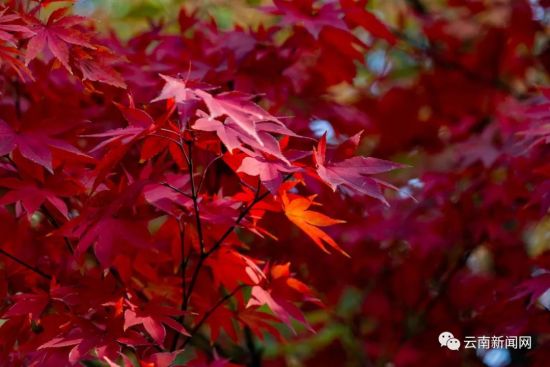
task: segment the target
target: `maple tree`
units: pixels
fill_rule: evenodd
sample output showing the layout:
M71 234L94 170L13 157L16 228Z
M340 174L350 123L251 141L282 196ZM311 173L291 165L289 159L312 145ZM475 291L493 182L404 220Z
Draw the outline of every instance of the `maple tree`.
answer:
M495 1L449 0L442 6L430 1L352 1L276 0L254 8L260 24L235 23L228 28L209 6L179 6L177 19L149 20L147 28L124 39L109 24L79 15L78 1L6 0L0 6L0 234L0 366L374 366L390 364L400 366L483 365L485 355L466 349L457 352L440 347L436 336L448 330L461 339L471 335L530 335L534 348L507 352L508 364L546 366L550 358L550 280L550 164L550 91L548 83L548 1Z

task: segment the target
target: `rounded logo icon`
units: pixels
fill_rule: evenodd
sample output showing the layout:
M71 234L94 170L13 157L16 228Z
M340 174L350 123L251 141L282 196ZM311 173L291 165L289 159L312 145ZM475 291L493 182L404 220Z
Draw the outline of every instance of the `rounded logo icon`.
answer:
M447 346L447 342L451 339L454 339L454 335L451 333L447 331L445 331L440 334L438 338L439 342L441 345L442 346L440 347Z
M461 344L459 340L455 338L452 338L448 340L446 345L450 350L454 350L455 351L459 350Z

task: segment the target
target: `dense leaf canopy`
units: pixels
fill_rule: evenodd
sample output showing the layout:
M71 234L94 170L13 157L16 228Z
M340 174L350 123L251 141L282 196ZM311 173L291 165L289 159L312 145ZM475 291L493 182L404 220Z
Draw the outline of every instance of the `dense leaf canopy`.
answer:
M550 117L548 1L416 0L263 1L187 2L181 6L172 1L111 2L112 15L96 1L5 0L0 7L0 366L220 367L243 366L548 366L550 362ZM452 349L441 347L437 336L446 330L462 341L469 336L529 336L532 348Z

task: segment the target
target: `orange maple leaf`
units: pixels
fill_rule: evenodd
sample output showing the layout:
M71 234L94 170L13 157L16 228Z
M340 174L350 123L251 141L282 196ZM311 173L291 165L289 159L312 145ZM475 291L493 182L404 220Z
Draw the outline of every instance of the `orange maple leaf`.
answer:
M325 243L346 256L350 257L329 235L318 227L324 227L345 222L346 221L331 218L324 214L310 210L308 210L311 205L321 205L314 201L315 195L304 197L296 196L290 200L287 193L283 191L281 196L284 210L287 218L302 230L325 252L330 253L326 247Z

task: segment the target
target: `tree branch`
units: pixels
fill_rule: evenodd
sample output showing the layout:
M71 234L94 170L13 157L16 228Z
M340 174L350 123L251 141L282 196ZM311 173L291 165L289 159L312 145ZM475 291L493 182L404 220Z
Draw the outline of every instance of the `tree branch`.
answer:
M45 205L42 205L40 209L43 213L48 219L51 224L57 229L61 227L59 223L47 208ZM114 278L116 283L118 287L124 288L124 283L120 275L114 267L109 267L109 272ZM63 235L63 239L70 254L74 256L74 247L72 243L68 237L64 236ZM137 292L138 296L140 295L140 292Z
M197 193L200 193L202 189L203 183L204 183L206 174L209 169L212 165L214 163L224 155L219 155L210 161L203 171L201 175L201 179L198 186Z
M201 251L196 265L194 269L189 283L186 292L184 292L184 302L182 306L184 310L188 309L189 301L197 281L200 272L206 259L222 245L225 240L241 222L255 205L267 197L271 191L267 191L261 194L261 182L258 178L258 186L253 200L239 215L233 225L228 228L209 250L205 251L203 246L201 246ZM202 227L199 226L200 218L197 205L195 212L197 219L197 225L200 239L202 235ZM191 178L192 186L192 197L196 197L196 192L194 188L193 180ZM289 174L282 180L284 182L290 179L294 174ZM189 162L190 172L192 172L192 159L190 159ZM177 347L178 336L174 342L173 349ZM189 157L192 158L190 149ZM179 146L183 150L183 144ZM184 343L187 344L188 340Z
M182 260L180 265L181 269L181 275L182 297L182 306L184 310L187 308L186 300L185 296L186 292L186 270L187 260L185 257L184 231L180 220L178 220L179 235L180 243L180 248Z
M446 58L440 53L438 49L428 43L422 44L401 31L401 30L389 27L390 31L401 41L407 44L412 48L423 53L433 61L433 63L443 68L456 71L460 73L465 77L470 80L481 84L485 84L499 90L504 91L514 96L519 97L512 87L497 77L491 78L481 74L457 61ZM427 10L421 2L416 0L409 0L410 5L418 12L422 15L429 15Z
M222 235L214 244L211 248L200 256L192 276L187 293L187 299L189 299L195 285L201 268L205 260L222 245L225 240L241 222L255 205L267 197L270 193L270 191L267 191L260 195L261 181L259 180L257 189L253 200L239 215L234 224L225 231ZM288 174L283 180L283 183L291 178L293 174Z
M194 179L194 165L192 151L192 142L187 143L188 149L188 153L186 153L180 134L180 141L178 145L187 162L188 169L191 188L191 193L190 197L193 203L194 213L199 240L200 250L199 259L197 264L191 281L189 285L189 291L187 291L186 276L186 271L187 263L189 259L185 257L184 244L184 231L178 218L178 221L182 261L180 266L181 270L182 300L182 310L187 310L190 296L198 276L198 273L203 264L205 251L204 238L198 203L198 192L196 189ZM179 339L179 333L174 339L172 346L172 350L176 349ZM169 187L185 195L184 193L170 185L166 184ZM183 321L183 316L179 318Z
M228 228L220 238L212 247L206 254L208 256L219 248L223 242L232 232L240 223L255 205L270 195L270 191L267 191L260 195L260 191L261 181L258 182L258 187L256 192L255 197L251 203L241 212L236 221L235 224ZM283 183L291 178L293 174L288 174L283 180Z
M186 193L174 186L166 182L161 182L160 184L171 189L180 194L190 199L192 199L192 197L191 195Z
M236 294L236 293L247 285L239 285L230 293L221 298L212 308L207 311L199 321L193 328L190 333L190 335L185 341L182 346L183 349L190 341L193 337L199 330L202 326L215 311L228 300Z
M42 205L40 209L46 217L51 224L57 229L61 226L45 205ZM67 248L71 255L74 255L74 247L71 242L67 237L63 236L64 241Z
M257 348L250 327L246 326L244 330L245 339L247 348L250 354L250 361L248 365L250 367L261 367L261 362L262 350Z
M407 1L414 10L420 14L423 15L427 14L427 10L423 3L422 4L421 0L407 0Z
M203 255L205 250L204 245L204 238L202 228L198 203L198 193L196 189L193 175L194 169L194 164L192 154L192 143L188 143L188 169L190 178L191 190L191 198L193 202L194 211L196 224L199 240L201 256ZM183 150L183 146L181 144L180 148Z
M13 261L42 277L48 280L49 280L53 279L51 275L47 274L36 267L29 264L20 259L8 252L0 248L0 254L1 254L9 258Z
M424 299L423 303L420 307L420 316L422 317L426 315L430 312L437 302L446 292L451 281L456 274L466 265L469 258L471 254L473 249L465 249L458 260L454 263L452 267L445 272L441 277L434 296Z

